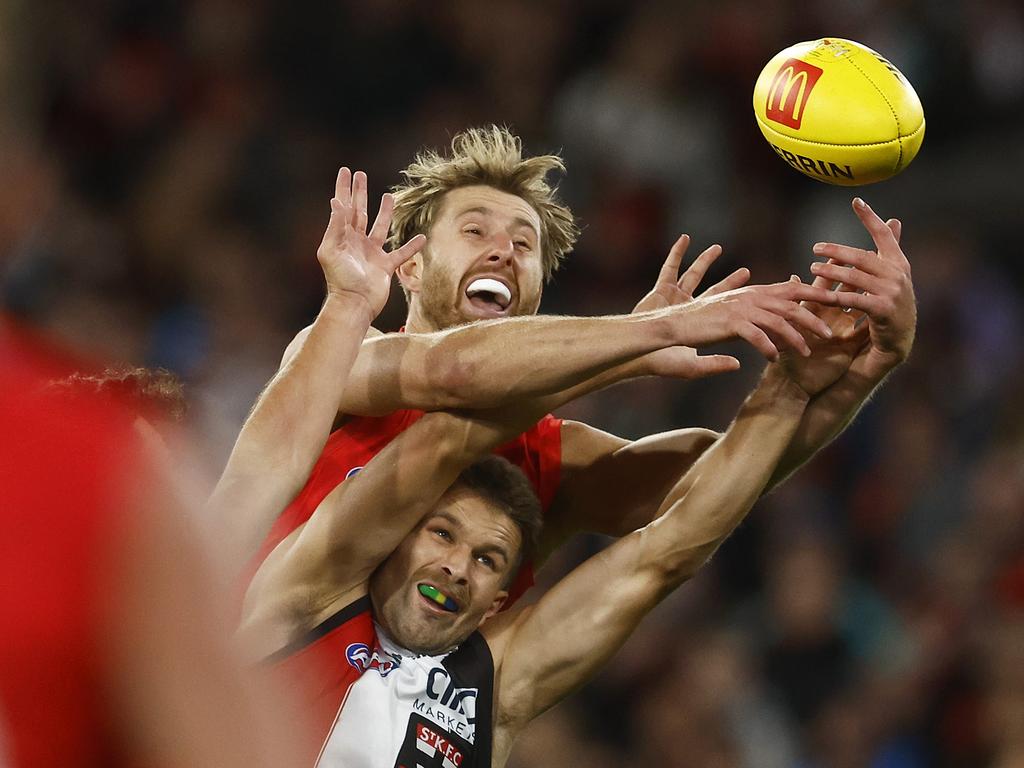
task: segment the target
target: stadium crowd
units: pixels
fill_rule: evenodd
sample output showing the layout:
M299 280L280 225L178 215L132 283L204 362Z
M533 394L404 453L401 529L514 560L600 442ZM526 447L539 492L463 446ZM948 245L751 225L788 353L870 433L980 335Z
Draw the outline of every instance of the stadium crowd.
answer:
M627 311L648 289L671 242L685 230L701 248L718 241L726 249L711 281L744 264L760 283L804 273L816 240L867 244L848 210L850 191L814 184L782 164L758 134L749 105L753 80L771 54L795 41L836 34L882 50L917 87L929 123L922 153L900 178L859 191L883 217L900 216L917 289L919 320L915 352L843 437L765 500L698 578L657 610L600 678L537 721L519 742L512 766L900 767L1024 766L1024 408L1024 274L1017 237L1024 200L1014 169L1024 168L1024 10L1010 0L837 3L815 8L789 0L630 4L577 0L422 3L393 0L279 3L268 0L50 0L32 4L0 0L0 298L4 307L96 358L170 369L185 381L190 402L188 425L213 482L246 414L293 334L310 321L322 299L322 277L313 256L327 216L324 197L341 162L366 169L378 194L422 145L441 146L463 127L497 121L515 128L532 154L561 149L570 169L561 190L585 227L578 248L546 291L542 312L587 315ZM744 371L692 383L647 379L593 395L562 413L627 437L691 424L723 429L760 370L754 354L737 347ZM551 579L605 544L593 536L576 540L546 567ZM396 289L380 327L395 330L405 311Z

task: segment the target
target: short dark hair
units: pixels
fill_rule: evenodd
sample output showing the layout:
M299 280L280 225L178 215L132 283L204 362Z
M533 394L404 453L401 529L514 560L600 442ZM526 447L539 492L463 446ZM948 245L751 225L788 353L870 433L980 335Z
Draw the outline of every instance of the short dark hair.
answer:
M535 554L543 521L541 504L532 485L522 470L502 457L492 455L477 460L461 473L453 485L463 487L480 495L497 505L517 526L521 535L521 545L507 580L510 584L522 564L531 560Z

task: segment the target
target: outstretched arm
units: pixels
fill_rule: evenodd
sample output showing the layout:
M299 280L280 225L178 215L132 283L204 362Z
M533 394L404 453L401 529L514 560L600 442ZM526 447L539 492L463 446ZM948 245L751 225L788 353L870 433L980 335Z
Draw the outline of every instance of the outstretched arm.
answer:
M442 496L465 467L520 432L537 417L535 413L503 414L503 420L465 417L445 412L428 413L393 440L359 472L343 482L323 500L308 522L289 537L268 556L253 579L245 599L242 629L266 654L277 650L303 631L316 625L339 607L363 594L371 572L392 552Z
M770 490L800 467L850 423L859 410L891 370L907 358L913 343L916 315L909 263L899 246L900 225L896 219L884 223L860 200L853 208L876 243L877 253L829 243L815 250L830 257L830 263L813 265L816 287L830 287L841 282L835 307L810 302L804 306L830 325L832 338L806 337L813 354L803 358L788 353L771 365L801 381L813 397L792 440L767 486ZM576 422L565 422L562 431L562 484L545 524L543 548L550 551L576 531L588 529L620 537L651 520L668 490L718 435L707 429L676 430L629 441Z
M675 275L689 239L681 239L671 251L658 284L632 315L591 318L536 316L486 321L428 334L389 334L367 339L354 368L341 407L344 414L381 415L403 407L425 410L498 407L545 395L550 408L616 381L640 375L663 375L693 379L738 368L738 361L728 355L699 356L693 347L733 338L745 339L771 360L778 357L778 344L808 352L800 330L815 334L828 332L824 323L799 308L798 302L813 298L830 304L834 300L826 290L787 284L743 287L749 275L742 269L693 300L692 291L720 250L715 246L702 254L680 279ZM669 292L687 292L687 300L670 303L660 297Z
M789 379L771 374L747 401L725 435L704 453L671 491L657 520L614 543L576 569L534 605L511 616L497 616L482 628L496 660L496 714L501 742L506 749L517 730L587 680L622 644L656 603L696 572L740 522L761 493L798 424L809 396Z
M327 297L317 318L293 356L269 382L242 429L226 466L208 505L229 523L240 557L255 548L273 520L301 488L323 448L345 392L349 375L369 325L386 302L394 269L422 247L423 237L416 238L394 252L384 252L383 245L390 223L393 199L385 194L376 220L367 234L367 195L365 174L342 168L338 175L329 224L317 253L327 281Z
M812 264L816 284L824 288L840 283L839 307L816 307L815 312L832 326L837 338L858 342L845 351L845 372L832 384L813 397L800 426L768 486L775 487L845 429L866 402L892 371L906 360L912 349L916 326L916 307L910 264L900 246L901 224L896 218L883 222L863 200L855 198L852 208L873 239L877 251L869 251L826 242L815 246L815 253L828 257L829 262ZM808 339L813 347L818 342Z

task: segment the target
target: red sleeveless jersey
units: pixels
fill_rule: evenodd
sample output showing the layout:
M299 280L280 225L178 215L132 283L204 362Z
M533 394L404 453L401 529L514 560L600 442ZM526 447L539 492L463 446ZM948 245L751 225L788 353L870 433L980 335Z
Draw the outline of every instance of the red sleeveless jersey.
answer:
M273 549L296 528L307 521L326 496L347 477L364 466L395 437L414 423L423 415L423 411L401 410L383 417L356 417L330 435L325 447L305 486L276 520L251 566L249 573L253 573ZM494 451L520 468L532 483L545 512L549 509L559 484L561 464L561 420L548 414L528 431ZM524 564L510 592L508 606L533 584L532 564Z

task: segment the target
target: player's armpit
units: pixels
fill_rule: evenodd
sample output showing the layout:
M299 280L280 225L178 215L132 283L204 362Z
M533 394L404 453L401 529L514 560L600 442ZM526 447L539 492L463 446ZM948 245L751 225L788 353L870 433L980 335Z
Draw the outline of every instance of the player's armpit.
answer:
M509 746L517 733L530 721L591 678L619 649L643 618L665 594L665 581L656 570L638 566L643 531L635 531L590 559L567 576L534 605L496 616L484 624L482 631L495 659L495 745Z
M686 428L649 436L636 441L629 441L581 423L567 420L562 425L562 478L557 496L546 518L541 545L541 556L548 554L574 533L584 531L623 536L649 523L654 517L669 491L719 436L715 431L701 428Z

